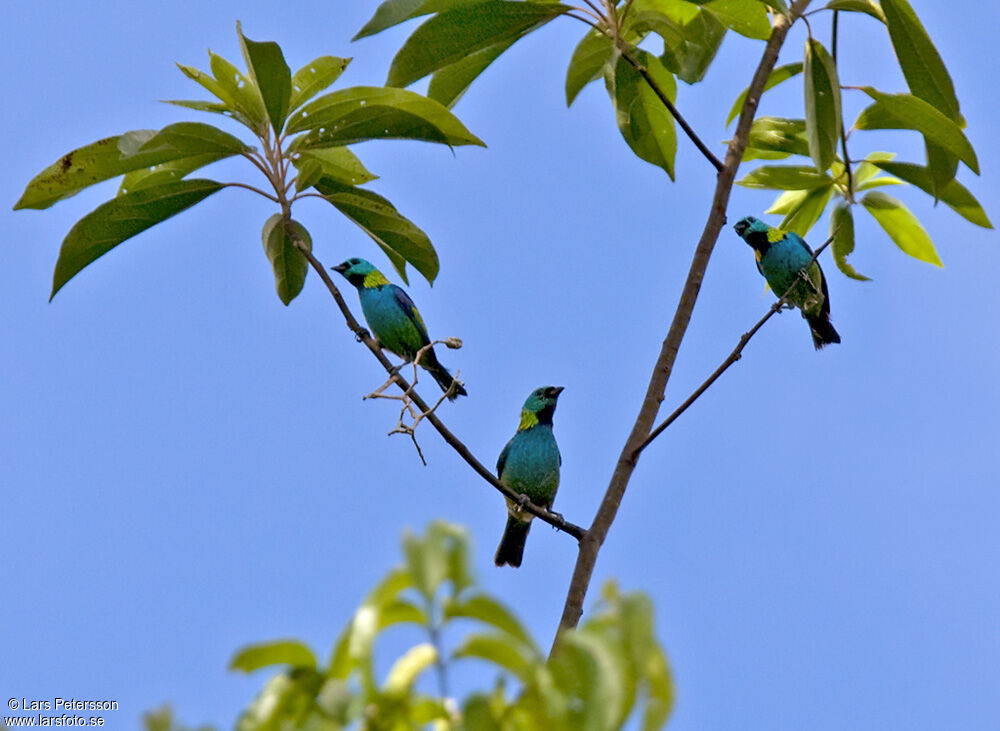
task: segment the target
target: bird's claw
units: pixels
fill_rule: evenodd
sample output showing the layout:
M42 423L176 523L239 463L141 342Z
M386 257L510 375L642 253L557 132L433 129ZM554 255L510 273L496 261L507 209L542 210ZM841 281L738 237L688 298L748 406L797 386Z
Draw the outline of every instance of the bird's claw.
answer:
M548 513L549 512L551 516L561 523L565 523L565 520L561 513L558 513L549 509ZM553 525L553 529L559 530L559 526Z
M366 328L361 328L355 335L356 342L363 342L367 338L372 338L370 333Z
M530 502L530 498L525 494L521 492L516 499L519 510L523 510L524 507Z

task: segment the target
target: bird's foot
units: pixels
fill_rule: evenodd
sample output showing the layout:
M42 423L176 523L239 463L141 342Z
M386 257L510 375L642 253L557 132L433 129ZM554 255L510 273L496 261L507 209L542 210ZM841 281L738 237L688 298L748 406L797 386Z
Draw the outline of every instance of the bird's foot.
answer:
M565 523L565 520L561 513L558 513L549 509L548 513L549 512L551 516L561 523ZM554 530L559 530L559 526L552 526Z
M370 338L371 336L370 332L366 328L361 328L355 335L356 342L363 342L366 338ZM376 341L377 344L377 338Z
M517 506L519 512L523 510L526 505L531 502L529 497L525 493L520 493L516 499Z

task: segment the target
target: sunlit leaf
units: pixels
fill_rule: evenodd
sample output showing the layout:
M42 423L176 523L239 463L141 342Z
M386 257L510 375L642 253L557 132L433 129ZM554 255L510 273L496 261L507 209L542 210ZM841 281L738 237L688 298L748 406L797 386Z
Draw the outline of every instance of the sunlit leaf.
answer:
M508 635L502 634L471 634L466 636L452 654L452 658L479 658L490 662L508 671L520 680L527 682L531 677L534 658L529 655L519 646L510 644Z
M841 272L853 279L861 281L870 281L869 278L857 272L851 264L847 261L847 257L855 250L855 235L853 215L850 206L843 202L839 202L833 209L830 219L830 233L834 238L831 246L833 259Z
M444 608L444 616L449 619L456 618L466 618L475 619L492 626L508 634L513 639L521 643L527 648L535 652L540 658L540 653L531 636L510 610L502 604L485 594L478 594L462 600L448 602Z
M793 154L809 157L808 141L806 137L806 125L804 120L796 119L788 119L765 116L756 119L752 124L748 140L748 150L771 152L778 152L788 155Z
M832 10L839 10L853 12L858 12L867 14L885 24L886 20L885 15L878 3L873 0L832 0L826 4L826 8Z
M979 202L956 178L942 188L936 191L939 199L960 215L975 224L985 228L993 228L992 224ZM888 161L878 161L874 164L889 173L919 188L930 195L935 194L930 172L924 167L910 163L899 163Z
M925 262L941 267L942 263L930 238L915 216L898 200L878 191L866 193L860 202L878 222L897 246L908 255Z
M814 168L806 166L763 166L756 169L736 183L744 187L762 189L797 190L812 189L831 185L833 180L826 172L817 172Z
M267 111L259 91L254 83L250 80L234 65L222 56L209 52L211 70L218 86L224 90L224 101L239 112L251 122L252 128L259 133L267 124Z
M266 221L262 231L262 240L266 255L271 263L274 274L276 291L280 300L287 306L302 290L308 270L308 262L302 252L296 247L295 242L300 240L310 252L312 248L311 237L306 229L296 221L284 218L283 214L279 213L273 215Z
M385 29L419 16L442 11L463 5L479 2L481 0L386 0L379 5L373 16L351 40L357 40L380 32Z
M291 79L291 93L289 103L289 110L294 110L334 83L348 66L352 59L329 56L322 56L317 58L297 71Z
M827 170L835 158L837 146L841 130L841 110L840 87L835 63L820 42L814 39L809 39L806 44L804 68L805 87L806 133L810 154L818 170Z
M804 238L820 218L835 190L834 186L812 189L803 199L800 205L788 213L779 225L780 229L795 232Z
M183 211L224 187L220 182L194 179L177 181L119 196L103 204L77 222L64 239L55 268L51 298L74 276L85 267L119 244L154 225Z
M264 667L283 664L295 667L316 668L316 659L310 648L296 640L278 640L268 642L249 645L238 650L230 660L229 669L249 673Z
M777 67L773 69L766 82L763 91L766 91L797 75L803 71L803 63L797 62ZM739 115L742 109L749 91L749 87L742 91L734 103L726 119L727 127Z
M613 729L621 706L623 688L621 678L623 670L615 661L613 653L601 639L588 633L574 632L563 635L549 660L548 665L558 688L569 697L570 727L582 729Z
M396 624L407 623L429 626L429 619L426 612L408 600L398 598L381 606L379 613L378 631L381 631Z
M419 674L433 664L438 658L437 651L432 644L426 643L413 647L396 660L389 672L382 691L391 695L402 695L409 691Z
M702 4L703 9L711 11L725 26L746 37L761 40L767 40L771 32L771 27L765 7L761 3L746 2L746 0L711 0Z
M330 147L302 151L293 159L293 163L300 169L300 175L305 162L312 162L318 164L321 170L321 177L327 177L335 181L348 185L356 186L377 179L377 176L370 172L350 149L345 147ZM308 184L313 185L315 179Z
M612 40L602 33L590 31L583 38L573 52L566 74L565 89L567 106L571 105L581 90L589 83L601 77L603 68L611 56L614 47Z
M689 84L693 84L701 81L715 57L726 33L726 28L715 15L709 12L703 12L699 10L690 19L682 23L663 15L660 22L650 23L650 29L664 39L664 52L661 58L665 67L676 74L677 78ZM647 21L655 19L655 15L647 15Z

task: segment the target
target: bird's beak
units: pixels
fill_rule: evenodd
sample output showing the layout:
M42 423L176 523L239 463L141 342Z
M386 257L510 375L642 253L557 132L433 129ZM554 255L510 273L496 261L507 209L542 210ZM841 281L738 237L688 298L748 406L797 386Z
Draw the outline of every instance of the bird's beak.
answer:
M565 388L560 386L558 387L552 387L552 391L554 396L558 397L564 389Z
M331 268L332 270L342 274L349 268L347 262L343 262L338 265Z

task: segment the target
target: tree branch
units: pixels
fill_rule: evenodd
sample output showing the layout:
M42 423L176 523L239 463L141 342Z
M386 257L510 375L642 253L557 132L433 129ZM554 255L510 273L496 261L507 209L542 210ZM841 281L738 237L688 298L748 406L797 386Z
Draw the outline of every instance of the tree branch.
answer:
M631 456L632 462L636 461L640 453L684 412L732 365L741 358L742 352L747 343L756 333L773 315L777 314L788 301L788 297L798 282L798 278L802 278L822 252L828 247L833 240L832 235L815 251L811 259L799 272L799 276L779 299L771 306L766 314L748 331L741 336L736 347L715 371L679 406L667 418L651 431L647 437L633 452Z
M324 283L338 306L348 326L358 341L364 343L387 372L395 375L396 384L425 415L426 419L432 424L442 437L479 475L507 498L522 505L522 509L582 542L586 535L585 529L567 521L561 515L527 501L524 496L503 485L471 452L459 438L454 435L405 379L398 372L366 329L362 327L354 317L338 289L323 266L303 243L296 240L295 245L303 254Z
M676 356L686 331L714 245L726 220L726 210L736 173L747 145L750 127L767 79L774 66L790 26L808 6L810 0L794 0L788 16L777 16L770 36L749 88L734 135L728 147L723 168L719 171L709 216L699 241L670 327L653 370L647 392L631 432L622 450L601 504L590 527L581 538L578 556L560 620L559 632L576 626L582 614L583 604L600 548L608 533L637 462L636 451L649 435L660 407Z

